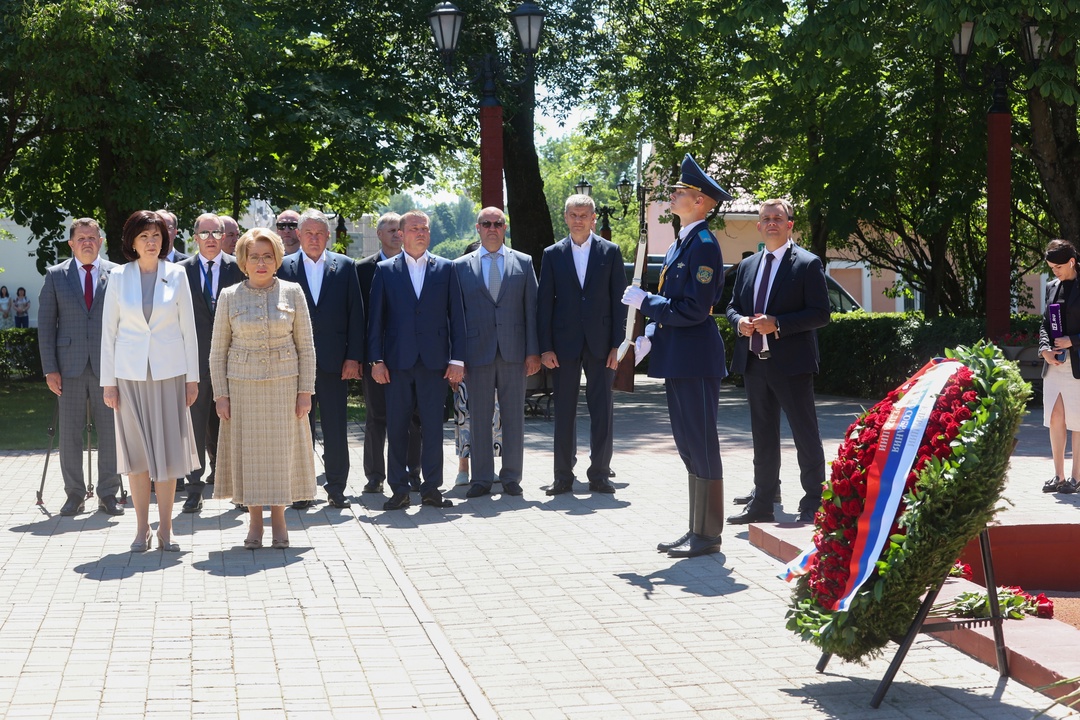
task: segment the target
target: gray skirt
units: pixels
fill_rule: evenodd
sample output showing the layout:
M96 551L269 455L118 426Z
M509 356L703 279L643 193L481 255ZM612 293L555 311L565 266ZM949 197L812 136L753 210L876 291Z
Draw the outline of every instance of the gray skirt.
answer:
M149 372L146 381L118 379L119 407L114 412L117 453L117 473L134 474L149 472L151 479L164 481L184 477L193 470L200 467L189 410L186 403L186 379L183 375L157 381L150 379Z

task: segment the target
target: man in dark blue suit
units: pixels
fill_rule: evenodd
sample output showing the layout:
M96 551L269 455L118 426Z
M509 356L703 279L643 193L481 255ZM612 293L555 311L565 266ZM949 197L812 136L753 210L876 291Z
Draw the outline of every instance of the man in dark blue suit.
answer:
M447 382L456 387L464 375L463 357L465 341L464 317L455 275L448 260L427 253L430 242L429 218L422 212L414 210L401 216L400 225L403 238L403 252L378 264L372 283L368 338L368 355L372 360L371 374L375 381L386 387L388 453L387 476L393 495L384 503L384 511L409 507L411 484L407 466L410 424L414 413L419 415L421 430L421 461L423 481L419 489L423 504L451 508L452 502L443 498L440 488L443 478L442 425Z
M710 310L719 299L723 286L723 257L715 237L708 229L706 218L717 203L733 199L687 155L683 160L680 179L671 190L671 211L682 220L678 240L667 252L656 295L632 286L625 290L623 303L639 308L650 321L643 337L637 339L637 359L652 351L648 375L664 378L670 417L675 444L689 474L689 531L675 541L658 543L657 549L674 557L691 557L720 551L723 522L723 473L716 426L720 383L726 373L724 344Z
M758 227L765 249L739 263L732 298L725 314L737 334L730 371L743 374L750 409L754 454L754 488L743 511L728 518L730 524L774 521L773 502L779 491L780 451L780 410L786 415L797 451L803 495L799 505L799 522L812 522L821 501L822 485L825 479L825 462L815 409L813 378L818 369L817 329L830 321L830 306L823 266L819 258L794 244L791 238L793 207L786 199L769 199L760 205Z
M592 233L596 217L594 200L587 195L572 195L565 201L564 216L570 235L544 250L539 282L537 310L541 363L553 372L554 428L554 482L546 494L556 495L573 491L577 446L576 417L582 369L586 378L586 399L590 417L590 465L587 474L590 489L595 492L612 493L616 490L608 478L612 449L613 380L618 363L616 355L624 332L626 311L621 299L626 283L623 261L618 246Z
M198 512L203 506L203 493L206 482L212 482L215 468L219 419L215 412L209 365L209 359L217 297L222 290L243 280L243 275L232 256L222 251L225 234L225 222L213 213L204 213L196 219L193 235L200 250L193 256L178 263L185 268L191 293L198 343L200 371L199 394L190 409L200 466L187 475L186 488L188 495L182 509L186 513Z
M347 411L348 379L360 379L364 355L365 321L363 304L354 261L345 255L325 251L331 234L329 218L318 210L308 209L300 217L298 229L301 251L285 258L278 274L282 279L299 283L304 289L310 311L317 366L313 408L317 405L323 434L325 486L330 506L347 509L351 504L345 495L349 472ZM310 506L309 502L293 503L298 508ZM310 416L314 436L314 411Z
M365 417L363 466L366 480L363 493L381 494L386 476L384 457L386 443L387 413L385 387L376 382L370 372L363 376L363 389L366 411ZM400 216L392 211L379 216L376 226L376 234L380 242L380 250L356 262L357 271L364 305L370 324L370 301L372 284L378 263L397 256L402 252L402 236L400 230ZM413 489L418 491L420 483L420 435L419 418L414 417L410 427L407 460Z

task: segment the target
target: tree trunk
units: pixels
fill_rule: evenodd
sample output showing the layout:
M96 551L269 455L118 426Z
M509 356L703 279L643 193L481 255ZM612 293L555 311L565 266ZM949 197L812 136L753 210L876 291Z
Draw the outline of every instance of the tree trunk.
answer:
M128 214L117 202L117 179L120 175L119 160L108 140L102 139L98 145L98 173L100 197L105 219L104 230L106 237L106 250L109 260L118 263L127 262L122 250L122 236L123 226Z
M507 213L512 226L512 248L532 256L535 270L539 272L543 249L554 241L554 230L548 210L534 139L532 89L528 82L520 91L522 98L519 108L514 109L506 108L503 139L505 178L507 190Z
M1032 156L1042 181L1043 188L1047 195L1050 210L1060 227L1061 236L1080 248L1080 140L1077 133L1077 108L1057 101L1046 100L1035 88L1027 93L1032 136Z

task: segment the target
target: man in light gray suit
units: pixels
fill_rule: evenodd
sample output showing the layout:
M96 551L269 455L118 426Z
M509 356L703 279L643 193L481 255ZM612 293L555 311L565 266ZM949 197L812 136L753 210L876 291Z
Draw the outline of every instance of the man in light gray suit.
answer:
M99 509L108 515L122 515L125 509L116 502L121 480L116 471L116 450L113 412L105 405L99 381L102 310L109 270L116 265L98 257L103 241L98 223L91 218L80 218L71 223L68 242L74 257L48 269L38 301L38 334L41 363L49 389L59 397L60 463L67 499L60 511L60 515L71 516L83 511L87 491L82 464L83 435L89 401L98 435L98 481L97 490Z
M541 369L537 329L537 281L530 256L505 247L506 218L500 208L488 207L479 212L476 227L482 243L477 250L456 260L454 266L464 310L466 330L465 364L468 384L474 482L466 494L470 499L488 494L495 476L491 421L497 391L501 410L503 432L502 467L499 476L505 494L520 496L523 460L525 379Z

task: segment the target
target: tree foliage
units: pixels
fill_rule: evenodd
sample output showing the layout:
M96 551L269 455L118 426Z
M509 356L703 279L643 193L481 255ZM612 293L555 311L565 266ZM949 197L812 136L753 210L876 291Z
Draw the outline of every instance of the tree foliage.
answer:
M896 270L908 285L926 294L926 313L980 314L984 308L986 106L989 94L982 83L962 84L949 57L949 42L960 21L979 11L993 18L978 26L977 41L988 47L1001 40L1001 56L1022 84L1029 71L1015 50L1024 16L1047 17L1066 23L1065 0L1045 10L1002 3L996 8L959 0L890 0L869 10L862 0L791 0L700 0L688 4L661 0L609 0L597 77L589 88L591 100L600 110L592 130L610 149L643 137L655 141L657 169L672 167L686 150L712 166L721 184L760 198L786 194L797 203L796 221L810 250L824 258L829 248L847 249L872 267ZM1017 102L1013 194L1013 282L1037 263L1038 248L1060 228L1068 237L1068 212L1044 200L1034 170L1047 186L1048 172L1026 148L1029 136L1037 150L1039 133ZM1075 140L1075 55L1070 71L1048 61L1031 77L1042 95L1073 109L1070 116L1057 106L1051 113ZM1057 44L1061 58L1073 44Z

